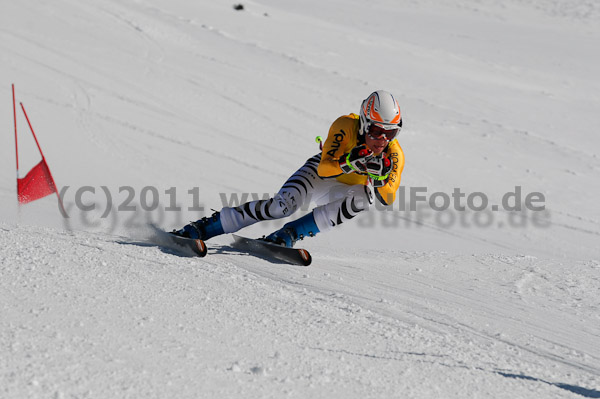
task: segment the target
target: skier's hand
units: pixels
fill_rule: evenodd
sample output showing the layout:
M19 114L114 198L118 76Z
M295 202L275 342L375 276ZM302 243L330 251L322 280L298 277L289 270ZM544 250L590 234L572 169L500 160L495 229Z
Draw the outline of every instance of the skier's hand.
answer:
M345 154L341 157L339 161L341 169L344 173L361 172L365 173L367 169L366 165L369 159L373 157L373 153L367 146L363 144L363 145L354 147L349 153Z
M373 187L381 187L385 185L391 171L393 167L393 163L391 159L382 154L370 158L366 164L366 171L373 182Z

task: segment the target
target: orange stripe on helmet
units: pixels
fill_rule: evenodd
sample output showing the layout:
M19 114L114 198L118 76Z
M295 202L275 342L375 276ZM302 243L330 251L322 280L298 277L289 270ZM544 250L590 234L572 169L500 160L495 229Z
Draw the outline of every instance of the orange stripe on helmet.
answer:
M376 111L375 112L374 105L375 98L373 95L369 100L367 104L366 103L365 115L368 115L368 118L373 121L378 122L384 122L382 119L381 115Z
M371 109L370 119L376 122L380 122L385 123L385 122L379 113L373 109Z

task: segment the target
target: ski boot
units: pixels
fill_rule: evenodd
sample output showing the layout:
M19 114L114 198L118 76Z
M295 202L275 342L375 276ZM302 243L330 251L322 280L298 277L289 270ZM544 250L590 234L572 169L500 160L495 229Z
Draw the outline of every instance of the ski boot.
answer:
M179 230L173 230L171 234L187 238L206 240L218 235L225 234L221 222L219 212L215 212L211 217L204 217L196 222L192 222Z
M317 227L312 211L311 213L284 225L281 229L274 232L267 236L261 239L265 241L288 247L293 247L296 242L303 239L306 237L312 237L321 231Z

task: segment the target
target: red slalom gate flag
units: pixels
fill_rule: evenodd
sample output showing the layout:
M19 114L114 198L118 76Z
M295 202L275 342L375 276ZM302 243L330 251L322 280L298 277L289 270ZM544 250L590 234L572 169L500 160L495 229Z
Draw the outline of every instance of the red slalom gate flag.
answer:
M51 174L44 158L37 165L33 167L29 173L23 178L17 178L18 197L18 201L23 204L31 202L44 197L50 194L57 192L56 187Z
M56 193L61 212L66 217L66 213L55 183L30 121L28 116L22 103L20 103L21 107L41 156L42 160L29 171L25 177L19 178L19 159L17 127L15 89L13 83L12 87L15 140L16 163L17 175L17 192L19 204L25 204L44 197L52 193Z

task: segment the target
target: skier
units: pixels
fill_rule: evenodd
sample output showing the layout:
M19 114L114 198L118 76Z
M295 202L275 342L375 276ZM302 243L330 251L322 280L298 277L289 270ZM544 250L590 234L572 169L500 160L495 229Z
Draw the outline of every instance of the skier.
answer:
M400 107L391 93L378 89L363 101L358 115L352 113L338 118L330 127L328 136L323 145L322 152L308 159L305 164L288 179L273 198L252 201L236 207L225 207L212 215L191 223L171 233L180 236L204 240L226 233L232 233L257 222L288 217L304 204L314 200L319 205L308 214L286 224L280 229L261 239L291 248L297 241L331 229L356 216L359 212L367 210L373 202L373 194L384 205L392 205L400 183L400 176L404 166L404 154L396 138L402 126Z

